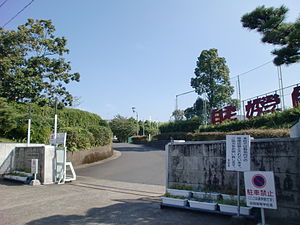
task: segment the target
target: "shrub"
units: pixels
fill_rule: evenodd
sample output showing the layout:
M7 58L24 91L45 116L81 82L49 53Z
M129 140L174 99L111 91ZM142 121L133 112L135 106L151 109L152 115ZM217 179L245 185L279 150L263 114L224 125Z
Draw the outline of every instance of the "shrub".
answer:
M300 107L294 108L282 111L283 112L277 112L259 117L247 120L230 121L215 125L211 125L205 126L201 125L201 120L196 118L190 120L182 121L177 121L165 123L161 125L159 129L161 133L187 132L228 132L241 130L256 129L284 129L289 128L295 124L299 120L300 116Z
M202 120L198 118L194 118L190 120L182 120L166 123L162 124L159 128L159 129L161 133L178 132L193 132L197 129L198 129L202 122Z
M218 131L225 132L242 130L253 129L280 129L285 128L283 129L289 128L295 124L299 119L300 115L300 107L296 108L290 109L280 112L277 112L259 117L247 120L232 121L216 125L202 126L199 127L198 132L203 132Z
M94 146L102 146L107 145L111 143L112 136L112 132L111 131L108 127L92 126L88 128L88 130L91 134L92 132L93 138L93 143L90 143Z
M148 137L146 136L133 136L132 139L132 143L144 143L148 141Z
M190 133L179 132L169 133L165 133L157 135L154 137L158 140L169 140L173 139L177 140L196 141L207 141L220 140L224 140L226 139L226 135L237 135L248 134L252 137L257 138L255 139L266 138L282 138L289 137L289 130L287 129L272 129L264 130L254 129L250 129L248 130L243 130L231 132L212 132Z
M74 151L87 149L91 147L91 143L95 142L94 141L94 138L92 133L91 133L87 130L83 128L77 127L68 127L63 129L62 128L62 132L66 132L67 134L67 147L69 151Z
M67 142L68 150L73 150L86 149L92 146L100 146L108 144L111 142L111 132L106 121L102 120L101 117L95 114L80 110L67 108L58 109L58 132L62 132L67 131ZM12 102L6 102L4 98L0 98L0 122L0 137L5 137L20 142L24 142L27 138L27 134L28 112L29 106L28 104ZM54 122L54 109L46 106L42 107L35 104L31 104L32 108L31 118L32 116L31 131L31 143L40 143L49 144L49 135L53 132Z

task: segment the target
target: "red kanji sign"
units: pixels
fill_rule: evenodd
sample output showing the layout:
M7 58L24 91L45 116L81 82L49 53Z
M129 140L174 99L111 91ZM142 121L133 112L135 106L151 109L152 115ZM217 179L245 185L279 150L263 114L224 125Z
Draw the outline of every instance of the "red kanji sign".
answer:
M294 88L292 94L292 99L293 107L297 107L299 105L300 101L300 86L298 86Z
M246 117L249 119L255 117L260 116L267 113L274 112L276 109L276 107L279 103L280 105L280 100L279 95L275 94L274 95L270 95L252 100L248 101L246 107Z
M237 115L236 111L236 107L234 106L227 106L221 109L216 109L212 110L211 120L212 124L218 124L223 122L224 121L233 120L237 120L237 118L232 118Z

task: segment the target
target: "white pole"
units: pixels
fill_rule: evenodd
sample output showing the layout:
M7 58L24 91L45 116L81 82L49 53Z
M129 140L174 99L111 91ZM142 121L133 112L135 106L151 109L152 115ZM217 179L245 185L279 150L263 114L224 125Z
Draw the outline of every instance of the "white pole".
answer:
M143 136L145 136L145 124L144 126L145 121L143 119Z
M54 128L54 132L55 146L58 146L56 145L57 131L57 122L58 118L57 113L57 98L55 101L55 115Z
M238 76L238 97L240 105L240 110L239 111L241 116L242 111L241 108L242 106L241 93L240 80L240 76Z
M28 128L27 141L27 145L31 144L30 143L30 139L31 129L31 119L28 119Z
M241 172L237 171L237 197L238 197L237 201L238 209L237 216L240 216L240 173Z
M281 102L282 110L286 109L285 108L284 92L283 85L282 73L281 66L278 66L277 68L278 74L279 86L279 90L281 97Z
M58 119L57 114L55 114L54 128L54 137L55 141L57 137L57 117Z
M266 225L265 220L264 208L261 208L261 213L262 225Z
M28 126L27 141L27 145L31 144L30 143L31 131L31 104L29 104L29 113Z

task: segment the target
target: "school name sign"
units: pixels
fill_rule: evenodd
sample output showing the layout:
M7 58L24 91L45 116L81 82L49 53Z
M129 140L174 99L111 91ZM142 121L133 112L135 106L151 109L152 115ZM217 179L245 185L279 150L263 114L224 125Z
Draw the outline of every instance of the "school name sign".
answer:
M276 107L280 104L281 100L279 95L275 94L271 94L263 97L261 97L248 101L245 107L246 118L250 119L252 118L261 116L265 114L274 112L279 109ZM211 123L214 124L219 124L225 121L230 121L237 120L237 111L235 106L230 105L220 109L216 109L212 110L211 117ZM292 100L292 104L294 108L299 106L300 104L300 86L296 87L295 86L291 95Z

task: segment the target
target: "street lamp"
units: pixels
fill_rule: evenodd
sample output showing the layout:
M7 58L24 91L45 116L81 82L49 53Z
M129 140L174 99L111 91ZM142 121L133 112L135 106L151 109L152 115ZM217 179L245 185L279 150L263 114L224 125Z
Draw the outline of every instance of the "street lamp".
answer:
M137 127L137 137L138 135L139 130L138 117L138 112L137 112L135 107L132 107L133 114L134 113L136 113Z

